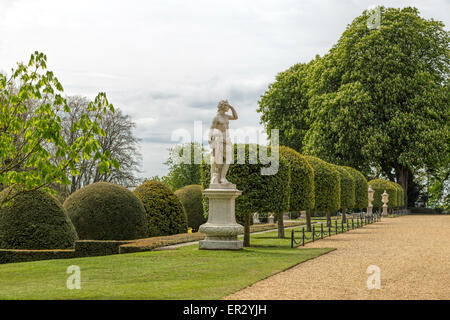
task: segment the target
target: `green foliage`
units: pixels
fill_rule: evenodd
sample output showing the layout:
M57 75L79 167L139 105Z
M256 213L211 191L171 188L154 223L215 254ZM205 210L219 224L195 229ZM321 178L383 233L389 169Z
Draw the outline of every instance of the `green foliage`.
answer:
M52 196L41 190L37 190L24 193L16 196L9 206L5 206L0 209L0 249L70 249L74 247L75 242L78 238L75 229L66 212L59 202ZM9 187L0 193L0 198L8 197Z
M335 169L339 172L340 178L340 209L351 209L355 208L355 180L351 174L343 167L335 165Z
M253 145L234 144L234 163L230 165L227 175L227 180L237 185L237 189L242 190L242 195L236 198L236 206L235 208L237 220L244 221L244 215L256 212L262 213L269 212L282 212L288 210L289 192L289 169L288 164L285 159L268 147ZM263 164L255 155L264 153L275 158L278 156L279 160L278 172L269 172L274 174L269 174L263 175L260 171L264 168L269 168L270 164ZM203 189L208 189L210 182L210 163L202 162L202 185ZM243 163L241 164L237 162L238 148L245 151L245 161L238 161ZM205 214L208 214L208 203L204 200L204 206ZM254 160L255 164L251 164L250 158Z
M113 106L108 102L105 93L99 93L94 101L90 102L87 109L93 116L82 114L73 124L71 131L80 135L71 145L67 144L62 135L62 115L71 112L66 100L62 95L63 89L61 84L51 71L46 70L46 57L43 53L35 52L31 56L28 64L19 63L16 69L12 69L12 74L10 78L0 72L0 184L11 187L11 192L1 201L0 206L7 203L20 193L41 188L51 194L52 190L48 186L53 183L71 184L68 176L75 176L79 174L76 163L85 158L93 158L98 161L98 168L101 173L108 171L111 166L118 168L120 164L114 159L110 159L110 151L101 152L98 137L105 134L103 129L99 128L98 122L106 112L114 112Z
M76 229L80 239L93 240L129 240L145 237L147 228L145 209L137 197L129 190L121 186L112 183L104 182L98 182L82 188L78 190L65 200L64 207L67 211Z
M188 226L197 231L200 225L206 222L203 212L202 199L202 189L200 185L189 185L181 188L174 192L177 197L178 197L184 208L187 215Z
M316 157L310 156L305 156L306 160L310 163L314 171L315 199L314 211L329 212L337 211L341 207L340 192L341 194L340 177L339 171L335 167L335 166Z
M396 207L403 207L404 205L404 190L401 186L400 184L391 181L391 183L394 187L396 190L397 195L396 198Z
M135 195L142 201L147 215L148 227L148 236L150 237L154 236L169 235L187 232L187 215L180 201L174 193L163 183L156 181L146 181L134 190Z
M290 179L289 188L290 192L289 197L289 211L298 211L312 209L314 206L314 172L308 161L300 154L296 151L288 147L283 146L279 147L280 156L286 160L288 164L290 172Z
M359 171L351 167L346 166L342 166L342 168L346 170L349 174L351 174L355 182L355 204L354 208L356 209L360 209L367 208L368 202L368 184L366 179L363 174Z
M170 149L170 154L168 159L164 164L169 167L169 174L161 179L161 181L167 184L172 191L178 190L178 189L187 185L196 184L200 184L201 175L200 170L200 165L204 152L202 145L193 142L182 145L178 145Z
M400 9L380 7L382 25L377 29L369 29L366 24L372 11L365 11L349 25L333 48L325 55L307 65L296 65L279 75L259 102L261 118L267 129L280 128L280 142L301 152L315 155L327 161L356 168L367 175L371 167L378 166L387 177L394 171L401 186L406 186L408 177L414 168L436 168L439 158L450 153L450 127L450 109L447 104L450 99L449 80L450 35L442 22L420 17L417 9L409 7Z
M397 198L396 200L397 194L397 190L391 182L391 181L378 178L372 180L367 183L375 191L374 195L373 208L382 208L383 203L382 200L382 194L386 191L389 196L387 205L390 209L396 206Z

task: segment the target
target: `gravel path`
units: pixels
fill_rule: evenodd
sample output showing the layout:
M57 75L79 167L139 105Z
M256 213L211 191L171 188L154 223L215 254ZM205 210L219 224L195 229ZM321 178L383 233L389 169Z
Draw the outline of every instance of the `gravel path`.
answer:
M434 216L412 215L395 218L385 218L380 222L376 223L306 245L305 248L336 248L337 250L300 264L290 269L258 282L225 298L226 299L392 299L450 299L450 216ZM381 288L369 290L367 286L367 279L371 275L365 272L370 265L377 265L381 271Z

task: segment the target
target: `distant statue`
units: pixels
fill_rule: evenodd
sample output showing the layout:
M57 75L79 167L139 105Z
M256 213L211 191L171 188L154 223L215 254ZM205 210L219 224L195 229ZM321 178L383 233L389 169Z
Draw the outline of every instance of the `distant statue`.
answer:
M229 104L227 100L223 100L218 103L218 109L217 113L213 119L210 129L209 138L209 144L212 150L211 157L211 184L231 184L226 178L226 175L231 162L232 162L232 143L228 133L229 125L229 120L235 120L239 118L234 108ZM226 114L230 109L233 115Z

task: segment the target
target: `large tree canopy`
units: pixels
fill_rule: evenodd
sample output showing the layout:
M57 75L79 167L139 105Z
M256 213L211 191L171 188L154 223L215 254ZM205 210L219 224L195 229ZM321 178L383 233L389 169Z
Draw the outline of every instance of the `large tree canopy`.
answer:
M306 73L301 74L302 78L287 83L280 81L280 75L261 99L259 111L267 128L285 128L288 121L295 125L301 123L298 130L280 131L280 140L301 152L318 156L327 161L356 168L366 173L374 166L387 176L395 176L401 185L407 190L408 175L418 168L433 168L443 154L449 154L450 93L449 82L449 33L442 22L421 18L417 9L409 7L401 9L379 7L381 18L380 28L369 29L367 23L372 11L365 11L349 25L335 46L325 56L310 63ZM266 104L265 100L277 95L284 97L279 103ZM298 76L294 69L284 72L282 79ZM305 98L308 110L293 116L299 105L305 106ZM280 110L291 110L281 115ZM291 83L296 83L296 89L292 89ZM299 116L309 118L300 121Z

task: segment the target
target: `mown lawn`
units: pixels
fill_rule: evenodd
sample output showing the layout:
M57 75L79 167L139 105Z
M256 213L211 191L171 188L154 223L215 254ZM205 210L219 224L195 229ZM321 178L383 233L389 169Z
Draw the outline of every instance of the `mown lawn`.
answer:
M240 251L214 251L198 250L198 244L178 248L174 250L156 251L97 257L17 263L0 265L0 299L209 299L218 299L283 270L302 262L333 250L334 249L290 249L289 232L286 233L287 238L282 240L276 238L276 231L252 236L254 246ZM81 271L81 290L69 290L66 286L67 279L70 275L65 272L70 265L78 265Z

